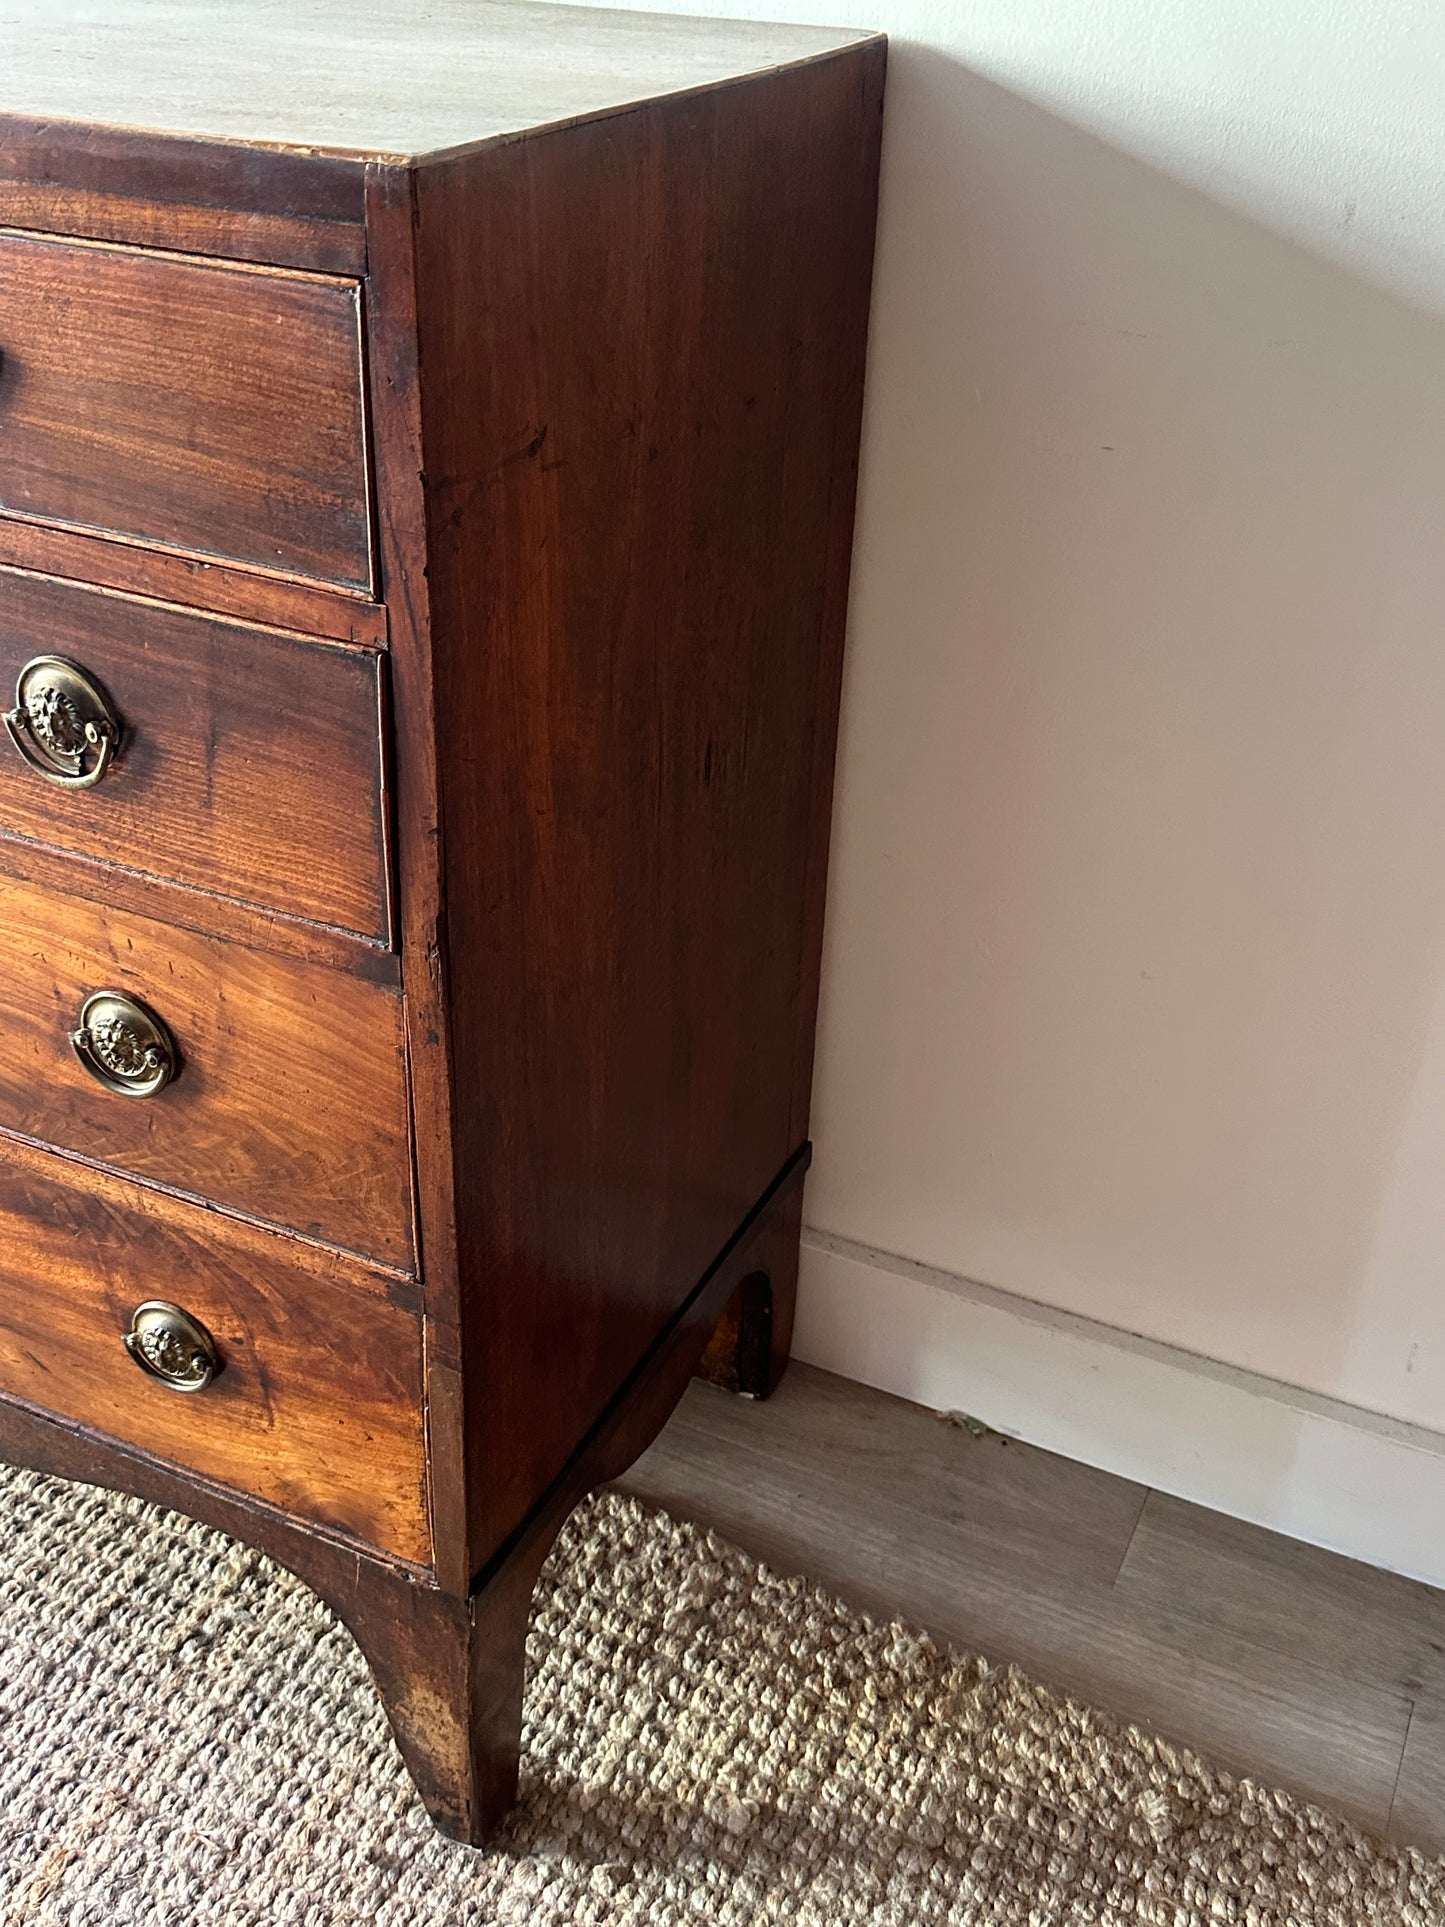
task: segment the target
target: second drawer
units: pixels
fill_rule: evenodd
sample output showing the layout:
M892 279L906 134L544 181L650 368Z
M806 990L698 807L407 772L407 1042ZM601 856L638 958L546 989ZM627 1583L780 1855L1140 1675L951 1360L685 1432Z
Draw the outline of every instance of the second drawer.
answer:
M0 878L0 1127L404 1269L411 1267L410 1162L401 1001L398 992L321 966L259 952ZM175 1076L150 1096L126 1092L151 1082L140 1061L156 1042L113 1008L92 1015L93 1036L75 1048L88 998L120 991L158 1016L176 1053Z
M12 743L0 738L0 830L385 942L388 932L378 656L190 614L21 572L0 568L0 708L12 710ZM119 726L119 748L91 789L46 779L83 721L65 676L38 665L16 689L22 670L35 658L64 659L91 679ZM73 760L82 776L94 776L98 757L85 749Z

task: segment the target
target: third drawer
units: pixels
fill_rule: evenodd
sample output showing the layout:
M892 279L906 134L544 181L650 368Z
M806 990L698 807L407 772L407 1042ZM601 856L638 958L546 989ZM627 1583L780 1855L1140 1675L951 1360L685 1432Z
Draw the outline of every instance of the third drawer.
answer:
M310 962L264 953L0 877L0 1128L408 1271L411 1267L410 1160L401 999L394 989ZM89 998L108 991L133 1001L158 1017L176 1051L176 1075L145 1097L106 1086L73 1043ZM109 1055L112 1069L136 1046L122 1028Z

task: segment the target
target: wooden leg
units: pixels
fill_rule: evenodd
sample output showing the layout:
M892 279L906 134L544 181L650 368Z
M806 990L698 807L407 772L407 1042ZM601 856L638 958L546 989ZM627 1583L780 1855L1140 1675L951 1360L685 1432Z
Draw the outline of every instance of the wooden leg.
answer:
M586 1494L620 1474L657 1435L699 1364L709 1335L728 1330L728 1307L737 1307L728 1354L738 1390L763 1397L776 1386L787 1361L793 1319L805 1150L746 1234L656 1342L526 1523L491 1562L466 1602L394 1582L401 1597L366 1589L343 1612L369 1662L409 1769L437 1825L451 1837L481 1846L502 1820L515 1799L519 1769L526 1637L533 1589L552 1544L574 1505Z
M471 1746L470 1669L471 1641L468 1602L428 1589L369 1573L365 1587L344 1604L343 1616L366 1658L407 1767L436 1825L452 1837L472 1838L476 1804Z
M471 1601L471 1695L474 1798L470 1831L459 1831L454 1835L478 1846L500 1823L516 1800L521 1749L526 1638L534 1586L561 1520L535 1539L526 1541Z
M349 1602L345 1617L367 1661L408 1769L435 1823L448 1837L480 1846L494 1831L515 1801L520 1759L526 1635L533 1587L547 1548L528 1544L466 1602L401 1580L374 1579Z
M711 1338L697 1373L706 1380L741 1395L765 1398L776 1389L789 1361L796 1300L802 1192L797 1190L779 1207L774 1219L757 1241L751 1268L734 1291Z

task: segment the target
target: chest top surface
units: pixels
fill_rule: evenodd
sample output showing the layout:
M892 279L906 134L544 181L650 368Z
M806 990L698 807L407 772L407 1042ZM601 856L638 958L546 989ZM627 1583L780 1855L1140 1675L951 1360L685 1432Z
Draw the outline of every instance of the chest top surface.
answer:
M0 116L73 121L158 133L388 158L422 158L808 60L872 36L844 30L572 7L519 0L433 0L412 9L388 0L0 0Z

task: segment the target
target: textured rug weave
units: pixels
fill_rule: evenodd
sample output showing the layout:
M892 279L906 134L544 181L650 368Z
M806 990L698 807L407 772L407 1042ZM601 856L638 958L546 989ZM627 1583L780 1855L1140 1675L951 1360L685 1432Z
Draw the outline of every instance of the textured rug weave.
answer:
M875 1625L801 1580L778 1577L726 1543L618 1497L599 1498L573 1520L538 1589L531 1644L523 1802L496 1851L476 1853L438 1838L415 1798L351 1637L305 1589L250 1549L142 1503L7 1470L0 1472L0 1920L8 1927L241 1927L528 1925L674 1927L960 1923L1036 1927L1143 1922L1158 1927L1439 1927L1445 1920L1445 1865L1381 1847L1342 1820L1210 1769L1200 1760L901 1627Z

